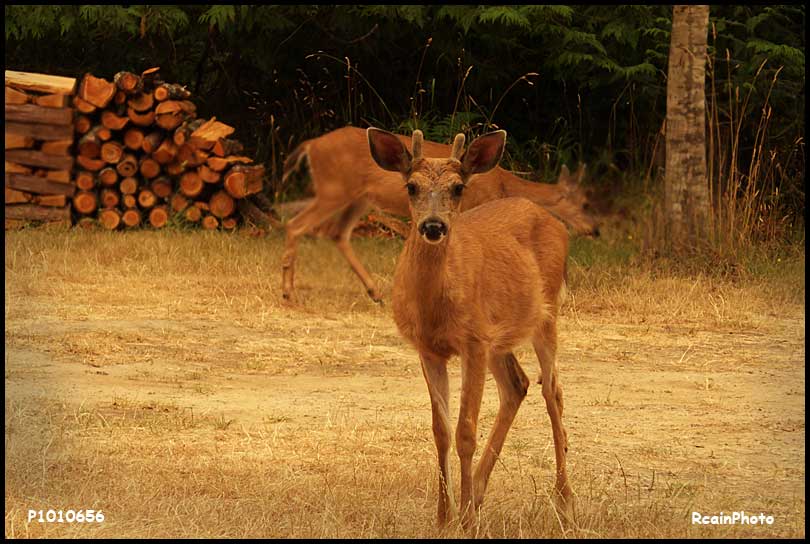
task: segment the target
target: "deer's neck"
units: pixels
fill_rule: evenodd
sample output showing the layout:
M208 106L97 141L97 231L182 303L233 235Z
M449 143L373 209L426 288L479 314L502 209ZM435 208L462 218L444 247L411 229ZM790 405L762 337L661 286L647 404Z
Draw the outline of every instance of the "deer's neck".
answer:
M431 244L425 241L417 231L416 222L414 222L404 248L400 264L400 279L408 289L416 289L420 299L429 303L436 302L442 297L447 272L448 260L449 237L441 244Z

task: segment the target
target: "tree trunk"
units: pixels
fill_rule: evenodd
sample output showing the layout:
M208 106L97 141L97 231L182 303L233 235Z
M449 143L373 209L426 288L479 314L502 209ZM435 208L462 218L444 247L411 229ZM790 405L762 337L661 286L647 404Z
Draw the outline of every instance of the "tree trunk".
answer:
M705 75L709 5L676 5L673 9L673 17L667 86L665 210L667 216L669 240L675 249L693 247L706 237L709 215L709 198L706 165L705 134L706 119L705 108Z

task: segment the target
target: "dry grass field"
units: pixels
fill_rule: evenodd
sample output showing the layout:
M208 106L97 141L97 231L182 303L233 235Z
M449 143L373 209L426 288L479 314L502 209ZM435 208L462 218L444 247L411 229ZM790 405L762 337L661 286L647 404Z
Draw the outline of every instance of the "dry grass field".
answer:
M437 473L428 395L415 352L397 335L389 306L372 304L331 241L303 240L297 279L299 304L287 308L279 297L282 237L183 231L107 233L30 230L5 234L5 536L10 537L200 537L204 538L271 537L464 537L460 527L436 528ZM570 293L561 317L559 364L566 402L565 418L570 443L569 472L577 500L575 524L563 529L551 505L554 459L550 427L539 385L531 386L492 476L475 537L574 538L805 537L805 289L803 252L751 277L682 276L609 261L619 242L578 240L572 251ZM356 242L357 250L390 299L391 277L401 241L367 239ZM41 523L28 520L28 510L93 509L105 513L103 523ZM739 511L774 516L773 525L692 525L691 512L709 515ZM497 392L489 379L481 412L479 452L497 410ZM530 377L540 369L528 344L516 354ZM459 366L451 361L451 411L458 408Z

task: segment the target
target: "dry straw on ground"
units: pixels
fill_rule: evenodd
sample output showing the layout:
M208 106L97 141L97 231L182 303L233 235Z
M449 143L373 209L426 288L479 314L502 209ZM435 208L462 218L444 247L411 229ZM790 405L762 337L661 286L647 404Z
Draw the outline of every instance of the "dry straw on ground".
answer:
M289 309L280 303L280 235L261 239L235 234L172 231L119 233L24 231L6 234L5 265L5 534L10 537L405 537L464 536L456 526L441 531L434 526L437 481L428 397L415 352L398 337L388 308L371 304L332 243L310 239L302 243L298 279L301 304ZM570 473L577 501L577 523L564 534L550 502L554 468L550 429L539 387L531 386L493 475L478 530L483 537L804 537L804 256L792 263L779 278L738 282L699 277L665 276L634 267L587 266L573 253L570 296L560 323L560 363L570 444ZM357 250L390 299L391 275L400 246L396 241L361 240ZM696 526L689 521L692 510L711 515L738 510L775 516L773 526ZM28 509L96 509L107 516L102 524L27 523ZM483 442L497 412L497 395L491 379L487 384L479 432ZM517 353L530 377L539 370L528 345ZM459 363L451 363L452 410L458 407Z

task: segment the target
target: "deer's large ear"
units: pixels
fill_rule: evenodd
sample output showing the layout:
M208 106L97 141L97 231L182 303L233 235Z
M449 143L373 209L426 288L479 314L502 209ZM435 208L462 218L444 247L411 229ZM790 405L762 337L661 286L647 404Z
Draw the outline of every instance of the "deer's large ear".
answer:
M412 156L401 142L396 135L383 130L372 127L367 129L367 135L371 154L375 162L382 168L386 170L400 172L404 174L410 170L412 160Z
M481 136L472 142L461 160L463 172L468 175L483 173L495 168L500 160L504 150L506 138L506 130L499 130Z

